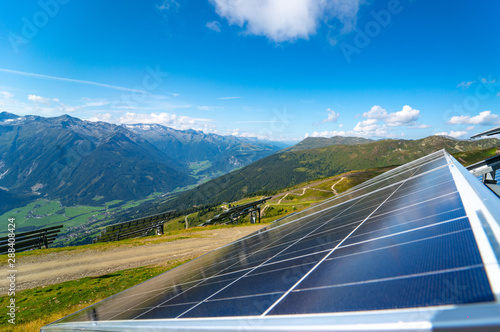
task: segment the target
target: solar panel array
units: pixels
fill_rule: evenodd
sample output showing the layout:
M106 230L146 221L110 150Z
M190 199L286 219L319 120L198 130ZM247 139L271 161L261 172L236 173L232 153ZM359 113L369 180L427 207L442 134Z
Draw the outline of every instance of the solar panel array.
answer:
M15 234L15 240L8 237L9 236L0 238L0 254L7 254L9 248L13 245L16 252L20 252L29 250L34 249L40 249L43 247L48 248L48 245L53 243L56 238L63 227L63 225L59 225L57 226L53 226L31 231L19 233Z
M498 196L500 197L500 187L498 184L500 173L498 170L500 169L500 154L495 156L487 159L469 166L467 168L473 175L477 177Z
M230 223L237 222L239 217L246 214L253 212L258 212L258 221L260 224L260 215L261 211L259 206L273 197L266 197L259 200L232 207L208 220L202 225L214 224L219 223L223 223L227 224Z
M168 329L176 327L194 331L201 326L214 326L213 331L223 327L236 330L242 326L249 330L288 330L281 318L294 319L314 316L313 325L332 316L326 323L331 328L347 316L349 324L358 324L358 318L347 313L396 312L400 309L415 309L478 304L494 305L499 288L493 289L491 271L498 271L498 258L486 264L477 241L477 230L472 226L460 192L457 187L456 164L446 152L440 151L387 172L323 203L298 213L275 224L110 298L47 327L47 331L57 327L114 330L151 327ZM377 321L370 315L367 322Z
M175 211L167 211L167 212L120 223L114 224L106 227L97 238L93 239L93 243L114 241L150 235L154 231L160 234L163 234L163 224L169 219L173 217Z

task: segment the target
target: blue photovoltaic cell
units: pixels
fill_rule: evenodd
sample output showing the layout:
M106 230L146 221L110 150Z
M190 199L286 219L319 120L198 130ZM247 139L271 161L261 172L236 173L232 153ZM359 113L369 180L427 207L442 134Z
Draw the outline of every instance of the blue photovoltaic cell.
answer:
M494 299L483 267L472 267L460 270L412 277L402 277L384 281L374 281L367 283L361 283L336 287L336 286L292 292L276 307L271 311L270 315L287 314L318 313L406 308L453 304L458 304L493 301Z
M63 322L98 320L132 320L170 318L219 317L341 312L434 306L446 304L460 304L493 301L494 299L468 218L445 157L441 152L392 170L366 182L341 195L293 216L282 222L204 256L67 318Z

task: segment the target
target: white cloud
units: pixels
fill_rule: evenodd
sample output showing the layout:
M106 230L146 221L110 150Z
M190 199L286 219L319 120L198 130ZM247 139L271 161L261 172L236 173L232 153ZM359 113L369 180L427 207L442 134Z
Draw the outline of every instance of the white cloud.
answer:
M369 111L362 114L363 120L357 123L352 130L313 132L311 135L307 134L308 136L317 137L330 137L336 135L347 136L370 137L377 137L392 138L398 136L404 136L404 133L397 134L393 132L396 127L405 127L409 129L421 129L430 128L430 126L416 122L420 116L420 112L407 105L403 106L401 111L390 113L385 109L378 105L374 105Z
M434 134L436 136L448 136L452 137L457 138L467 135L468 132L466 131L453 131L453 130L449 132L442 132Z
M413 126L413 128L426 128L429 126L418 124L417 121L420 116L420 111L413 108L407 105L403 106L402 110L394 113L389 113L384 109L378 105L374 105L369 112L363 113L363 117L369 119L373 120L382 121L389 126L393 127L402 126Z
M367 119L358 123L353 130L357 135L355 136L371 137L375 136L376 137L390 137L388 126L384 124L379 124L377 119Z
M424 129L431 128L431 126L423 124L416 124L412 125L409 125L408 128L413 129Z
M244 97L236 96L232 96L230 97L221 97L217 99L222 100L238 99L242 98Z
M12 74L31 77L38 78L53 80L68 82L84 84L91 85L124 91L135 92L145 94L150 94L143 90L123 87L89 81L74 79L61 77L46 75L34 73L25 72L2 68L0 68L0 72L4 72Z
M218 32L221 32L221 24L217 21L211 21L213 22L208 22L206 23L206 27L211 30Z
M472 84L476 82L477 81L469 81L465 82L466 81L459 83L457 86L457 87L461 87L465 89L468 89Z
M413 109L409 106L405 105L402 110L397 112L388 114L386 121L389 126L403 126L415 124L420 116L420 111Z
M5 99L11 99L13 96L13 94L7 91L0 91L0 98Z
M254 138L262 140L284 141L289 141L290 139L276 137L272 137L269 135L261 133L257 134L258 133L245 132L239 129L229 129L224 133L222 134L227 135L240 137L249 138Z
M181 130L191 129L200 130L207 132L213 132L215 129L211 119L193 118L186 116L178 116L178 115L165 112L160 113L142 114L127 112L124 116L120 117L117 122L121 124L158 124Z
M28 95L28 100L29 100L38 105L42 104L48 106L43 108L36 106L31 110L39 112L43 114L50 114L65 113L74 112L82 108L84 106L73 106L67 105L63 103L57 98L49 99L51 98L46 98L41 96L33 95Z
M77 111L82 109L84 105L78 105L76 106L63 104L58 98L48 98L32 94L27 96L28 102L18 100L14 98L12 94L8 92L4 93L0 91L0 106L3 110L20 115L29 115L27 114L46 116L56 116Z
M29 100L35 103L49 105L50 103L50 98L47 98L35 95L28 95L28 100Z
M450 124L460 124L483 125L493 125L500 124L500 116L496 114L492 114L492 112L488 110L489 111L484 111L479 113L479 115L473 116L463 116L465 115L458 116L454 116L447 122Z
M381 107L377 105L375 105L369 110L371 111L363 113L363 117L370 119L383 119L387 118L388 114L386 110Z
M109 113L99 113L88 119L86 120L93 122L100 122L98 121L107 122L111 122L112 118L112 115Z
M326 110L328 113L328 114L327 118L322 121L322 123L333 122L333 123L336 122L340 114L335 112L335 111L329 108Z
M429 128L430 126L416 122L420 116L420 111L413 108L407 105L403 106L402 110L397 112L389 113L385 109L378 105L374 105L370 110L362 115L366 120L359 122L352 131L363 136L390 137L394 137L394 135L391 131L393 127L399 127L404 126L413 129L420 129Z
M320 23L333 19L339 20L342 25L341 32L350 32L355 28L360 1L355 0L243 0L211 0L216 9L217 14L227 19L230 24L244 27L246 33L265 37L276 42L290 41L298 39L306 39L315 34Z
M55 107L61 112L66 113L70 112L74 112L82 108L80 107L82 106L72 106L66 105L62 103L59 103L59 105Z
M375 137L392 138L398 136L404 136L404 132L397 135L392 131L397 127L405 127L409 129L421 129L430 128L430 126L416 122L420 116L420 111L413 108L407 105L403 106L401 111L390 113L385 109L378 105L374 105L369 111L362 114L363 120L357 123L352 130L330 131L317 132L317 130L311 134L306 134L306 137L329 137L337 135L344 136L371 137ZM330 112L329 118L322 122L328 122L331 114ZM334 113L331 109L327 110Z

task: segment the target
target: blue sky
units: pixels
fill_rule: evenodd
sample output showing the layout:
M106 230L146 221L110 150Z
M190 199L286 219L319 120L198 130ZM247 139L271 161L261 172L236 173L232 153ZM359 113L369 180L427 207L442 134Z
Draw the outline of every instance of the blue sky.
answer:
M72 115L83 119L116 123L158 123L178 129L194 129L226 135L250 136L274 140L300 140L307 136L359 136L373 138L401 138L414 139L436 134L465 138L500 123L500 30L497 25L500 2L492 0L481 1L445 0L183 0L117 1L42 0L38 1L0 1L0 109L20 115L33 114L44 116Z

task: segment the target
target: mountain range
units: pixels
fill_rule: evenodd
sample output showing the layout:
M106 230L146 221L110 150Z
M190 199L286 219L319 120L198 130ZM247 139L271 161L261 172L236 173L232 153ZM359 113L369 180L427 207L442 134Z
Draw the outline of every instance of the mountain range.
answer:
M210 165L206 165L196 174L212 177L230 172L235 169L249 164L256 160L273 153L288 146L279 142L270 142L259 140L252 138L246 138L231 136L224 136L213 134L208 134L201 131L189 130L181 131L155 124L150 125L140 124L134 125L124 125L127 129L144 138L155 146L170 158L184 165L192 168L202 161L210 161Z
M50 118L31 115L21 116L3 112L0 117L0 213L39 197L60 200L63 205L96 205L115 200L139 200L155 192L170 193L183 188L183 192L167 196L164 200L147 202L120 218L151 214L171 209L182 210L200 206L234 201L250 195L265 194L300 183L353 170L400 165L443 148L452 153L482 150L500 146L499 139L486 139L474 141L463 141L440 136L433 136L418 140L385 140L375 141L357 137L307 138L290 148L281 143L246 138L209 134L192 130L181 131L155 124L136 124L118 125L102 122L89 122L66 115ZM193 190L186 190L188 186L196 186Z
M440 136L432 136L419 140L388 140L372 141L365 143L361 140L349 140L354 144L348 145L334 145L324 146L325 140L320 138L308 138L296 146L264 158L242 168L207 182L194 189L182 193L175 197L163 202L146 203L129 213L118 218L125 219L139 215L152 214L171 209L181 210L186 209L191 209L196 206L210 205L235 201L247 196L258 195L270 195L277 190L289 187L303 182L336 175L347 171L401 165L441 149L445 149L450 153L473 152L481 158L480 150L493 149L492 154L499 151L494 149L500 146L500 140L493 138L471 141L458 140ZM305 145L312 146L317 145L322 147L310 149L301 149Z
M90 122L66 115L50 118L31 115L23 116L2 112L0 116L0 194L10 198L8 202L43 197L60 200L64 205L83 204L97 204L114 200L137 200L156 192L170 192L178 188L183 188L231 171L282 149L282 144L249 139L208 134L192 130L181 131L158 125L118 125L102 122Z

